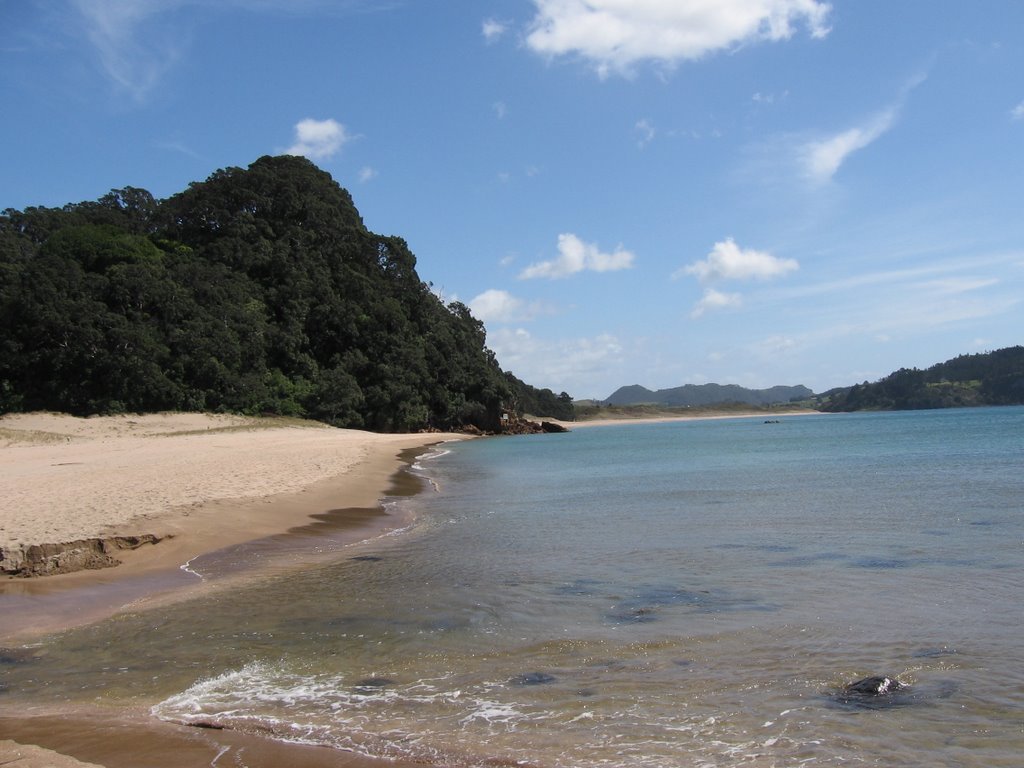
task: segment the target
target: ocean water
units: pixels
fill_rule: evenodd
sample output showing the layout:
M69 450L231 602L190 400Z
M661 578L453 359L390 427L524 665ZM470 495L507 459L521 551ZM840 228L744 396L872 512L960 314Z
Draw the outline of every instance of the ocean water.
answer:
M176 605L129 614L48 639L33 648L0 651L0 712L33 707L149 708L155 716L175 722L212 724L372 755L449 766L623 767L756 766L1018 767L1024 745L1024 407L785 417L778 424L736 419L582 428L560 435L485 439L445 446L416 462L426 490L389 504L413 505L417 522L399 533L340 550L323 561ZM891 696L859 699L842 696L842 686L869 675L896 676L909 687Z

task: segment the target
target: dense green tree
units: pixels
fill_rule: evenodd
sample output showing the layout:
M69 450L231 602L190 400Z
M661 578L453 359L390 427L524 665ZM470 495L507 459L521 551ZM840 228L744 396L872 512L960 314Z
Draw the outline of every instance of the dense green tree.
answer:
M822 410L836 411L911 409L924 409L983 405L1024 404L1024 347L1016 346L982 354L962 355L924 370L912 369L901 369L874 383L865 382L846 389L836 389L819 397Z
M403 239L368 232L349 195L329 175L300 157L263 157L247 168L227 168L162 202L138 187L115 190L94 202L3 212L0 224L0 410L54 409L80 414L171 409L230 411L308 416L339 425L389 431L472 426L497 431L503 411L528 401L533 412L571 407L571 397L536 390L503 373L485 342L484 326L461 304L445 305L417 275L415 258Z

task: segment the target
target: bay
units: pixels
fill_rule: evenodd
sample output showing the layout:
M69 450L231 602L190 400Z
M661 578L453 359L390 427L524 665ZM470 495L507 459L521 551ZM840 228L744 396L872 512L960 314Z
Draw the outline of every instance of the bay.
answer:
M777 424L748 418L578 428L567 434L487 439L449 445L416 463L426 491L388 504L413 505L417 523L400 534L342 549L329 561L179 604L125 615L51 638L0 667L0 710L24 706L140 708L174 722L203 722L377 756L408 758L441 765L634 766L1016 766L1024 749L1024 647L1020 638L1024 576L1024 407L784 417ZM910 687L897 695L864 701L841 696L845 684L873 674L896 676Z

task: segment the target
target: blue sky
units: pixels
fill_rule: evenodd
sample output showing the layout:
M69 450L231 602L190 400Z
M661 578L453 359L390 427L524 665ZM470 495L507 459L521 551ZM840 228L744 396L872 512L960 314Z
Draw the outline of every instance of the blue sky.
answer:
M1 208L77 203L130 184L164 198L223 167L247 165L263 154L304 153L350 191L370 230L405 238L418 259L418 272L441 296L470 304L503 366L534 385L585 397L604 397L625 383L660 388L713 381L755 387L801 383L817 391L880 377L902 366L925 367L953 356L1024 343L1024 1L1002 0L443 0L0 0Z

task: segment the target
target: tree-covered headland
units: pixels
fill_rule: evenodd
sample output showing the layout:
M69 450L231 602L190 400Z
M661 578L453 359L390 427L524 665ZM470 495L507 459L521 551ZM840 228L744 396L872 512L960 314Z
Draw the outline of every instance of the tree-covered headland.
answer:
M922 370L903 368L875 382L867 382L817 395L819 409L830 411L881 410L909 410L988 405L1024 404L1024 347L1016 346L981 354L962 355Z
M443 303L417 274L415 257L401 238L368 232L347 191L305 158L263 157L245 169L227 168L163 201L140 188L117 189L95 201L50 208L7 209L0 218L0 412L54 410L79 415L176 410L303 416L336 425L381 431L474 428L500 432L503 414L532 413L571 419L571 397L533 388L501 369L485 343L484 327L461 302Z

